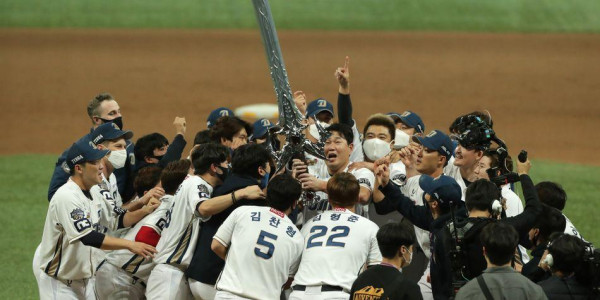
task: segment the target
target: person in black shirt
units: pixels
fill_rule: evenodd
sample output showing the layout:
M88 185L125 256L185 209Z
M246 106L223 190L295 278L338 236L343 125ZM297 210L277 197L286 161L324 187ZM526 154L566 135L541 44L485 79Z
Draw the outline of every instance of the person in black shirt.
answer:
M401 269L411 263L413 251L413 245L416 239L413 228L407 224L395 223L389 223L382 226L377 233L377 242L383 258L380 265L371 266L356 279L351 289L351 300L364 299L378 300L391 299L397 300L406 299L422 299L419 287L417 284L406 279L403 275Z

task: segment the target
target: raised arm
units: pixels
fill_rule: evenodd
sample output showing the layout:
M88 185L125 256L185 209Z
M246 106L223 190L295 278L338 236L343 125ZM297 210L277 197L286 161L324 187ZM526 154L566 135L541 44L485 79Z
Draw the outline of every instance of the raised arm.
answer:
M338 67L335 72L334 75L338 81L339 88L338 89L338 116L339 122L351 126L353 125L352 110L352 103L350 97L350 93L349 82L350 78L349 63L349 58L350 57L346 56L344 66L342 67Z
M504 219L501 221L511 224L517 231L520 235L524 234L532 228L535 222L536 217L542 212L542 205L539 199L533 182L528 174L531 164L529 160L523 163L522 163L517 160L517 168L526 204L523 212L516 216Z

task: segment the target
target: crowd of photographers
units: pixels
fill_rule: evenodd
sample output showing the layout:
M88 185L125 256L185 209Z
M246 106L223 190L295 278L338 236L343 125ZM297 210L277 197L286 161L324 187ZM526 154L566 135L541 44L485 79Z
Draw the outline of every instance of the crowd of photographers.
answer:
M232 170L242 172L251 158L240 158L247 144L259 144L272 156L268 160L269 166L254 179L264 189L271 178L286 172L298 181L302 188L302 196L289 212L289 217L299 229L323 213L337 207L327 186L337 174L351 173L358 184L353 212L372 221L380 227L377 240L382 262L353 275L355 279L351 289L340 283L322 280L320 299L329 299L325 287L338 288L352 299L598 299L600 255L590 243L586 242L563 212L568 197L558 182L545 181L535 184L529 176L531 165L524 150L516 156L515 147L509 149L496 132L500 124L494 124L489 113L476 111L457 117L447 131L439 129L426 131L424 122L417 113L407 110L402 113L378 113L361 122L366 125L359 131L350 96L350 70L347 62L335 72L338 83L337 109L323 97L309 102L303 92L294 93L294 101L300 113L306 116L304 133L319 152L298 154L284 167L279 169L274 157L286 142L286 137L278 134L280 128L265 119L258 120L252 125L234 115L233 111L223 107L216 109L208 116L207 129L196 133L187 168L195 166L194 153L201 145L218 144L229 150L229 158L239 156ZM114 150L108 160L114 167L114 179L107 179L107 184L115 185L114 199L118 199L118 206L133 211L137 202L150 203L150 198L163 199L166 190L155 187L163 169L184 156L186 125L184 118L176 118L174 123L176 134L171 142L159 132L139 137L134 144L129 135L122 149ZM194 256L185 273L190 282L197 280L215 291L215 282L225 264L211 249L210 242L225 219L239 204L233 195L232 206L219 210L207 205L198 206L199 214L214 215L211 221L203 221L200 235L205 234L209 242L202 247L202 241L196 246ZM123 122L119 106L110 94L100 94L90 102L88 113L94 125L90 134L83 137L93 141L95 128L107 123L113 123L123 130ZM70 178L66 171L68 154L66 150L57 163L49 189L48 200ZM221 195L231 194L251 184L233 184L236 173L217 173L228 187L219 189ZM386 266L394 266L402 275L387 273ZM294 296L295 288L290 299L318 299L305 296ZM519 184L522 190L523 200L514 190ZM207 273L214 273L214 278L204 282ZM209 267L197 262L214 261Z

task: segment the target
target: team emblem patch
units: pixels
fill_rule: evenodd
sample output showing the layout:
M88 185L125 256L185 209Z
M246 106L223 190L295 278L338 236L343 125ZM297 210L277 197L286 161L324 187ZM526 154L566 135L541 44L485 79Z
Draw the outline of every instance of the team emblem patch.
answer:
M70 214L71 218L76 221L84 218L85 216L85 215L84 211L78 208L75 208Z
M208 189L205 185L201 184L199 185L198 186L199 194L200 198L210 198Z
M371 184L369 180L365 178L359 178L358 181L359 184L363 184L365 185L369 188L371 188Z
M406 179L406 175L404 174L399 174L392 177L392 180L395 184L400 185L400 186L405 184Z

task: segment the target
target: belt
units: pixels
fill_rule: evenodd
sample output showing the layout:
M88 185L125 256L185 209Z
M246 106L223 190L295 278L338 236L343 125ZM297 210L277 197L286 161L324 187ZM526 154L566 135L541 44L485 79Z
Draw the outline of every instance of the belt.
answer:
M325 285L321 285L321 290L322 292L337 291L343 291L344 289L342 287L338 286ZM291 288L295 291L304 291L306 290L306 286L304 285L296 285Z

